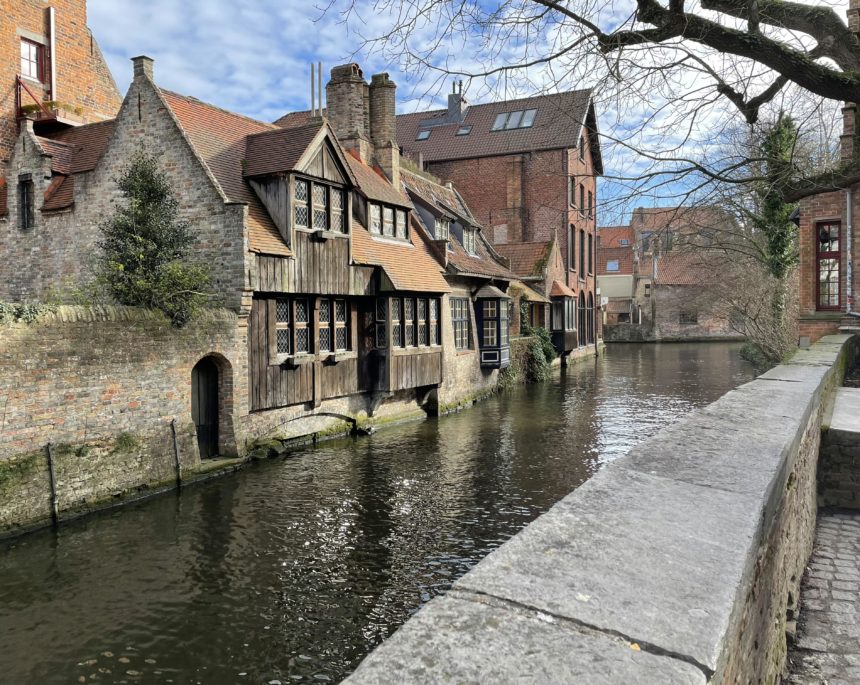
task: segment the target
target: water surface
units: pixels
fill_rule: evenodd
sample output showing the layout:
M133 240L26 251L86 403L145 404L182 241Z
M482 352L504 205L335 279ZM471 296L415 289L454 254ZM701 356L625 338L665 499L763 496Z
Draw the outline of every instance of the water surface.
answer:
M58 534L46 530L0 546L0 682L16 684L87 683L202 683L337 682L427 600L445 591L457 577L613 459L669 423L753 377L753 370L737 357L737 344L613 345L604 358L563 371L547 384L515 389L455 415L385 429L370 437L327 442L186 490L63 525Z

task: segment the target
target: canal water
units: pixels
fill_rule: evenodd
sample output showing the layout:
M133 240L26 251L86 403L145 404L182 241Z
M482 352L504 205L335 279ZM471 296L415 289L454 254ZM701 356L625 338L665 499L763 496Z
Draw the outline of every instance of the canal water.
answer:
M603 358L562 371L546 384L513 389L456 415L388 428L370 437L326 442L183 491L69 523L57 533L47 530L0 545L0 682L18 685L63 683L203 683L338 682L418 608L600 468L664 426L753 377L753 370L739 359L737 345L714 343L612 346Z

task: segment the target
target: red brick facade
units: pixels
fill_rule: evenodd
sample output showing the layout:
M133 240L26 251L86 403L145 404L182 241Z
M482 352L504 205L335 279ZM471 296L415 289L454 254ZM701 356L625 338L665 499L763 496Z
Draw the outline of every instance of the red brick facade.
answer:
M38 46L42 73L40 79L23 79L27 86L37 98L60 104L60 117L75 123L87 123L114 117L119 109L121 97L95 40L87 27L86 0L53 0L49 3L39 0L0 0L0 47L0 162L6 162L18 133L16 103L16 78L21 72L21 41L26 40ZM50 90L51 77L49 8L54 9L55 47L54 71L57 76L52 94ZM21 104L32 109L37 103L22 89Z

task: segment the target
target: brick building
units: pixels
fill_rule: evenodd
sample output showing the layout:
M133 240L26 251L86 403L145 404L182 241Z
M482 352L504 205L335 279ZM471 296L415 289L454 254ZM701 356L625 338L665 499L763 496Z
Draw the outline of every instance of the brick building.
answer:
M856 300L860 287L856 244L860 234L857 229L857 217L860 210L860 183L836 191L817 194L803 199L798 206L797 219L799 230L799 334L802 342L813 342L824 335L837 332L841 328L857 330L859 316ZM847 102L843 108L843 131L841 137L841 162L851 162L857 153L857 103ZM860 32L860 0L849 0L848 25L854 32Z
M114 118L119 108L121 97L94 37L87 26L86 0L4 0L0 5L0 92L0 163L8 160L23 117L32 119L38 134L72 126Z
M596 216L596 179L603 171L595 111L589 89L493 103L469 105L457 89L448 96L448 109L397 116L397 139L405 155L436 176L454 183L486 230L488 239L502 256L516 256L515 272L525 279L544 269L538 262L553 249L558 249L563 266L553 278L543 283L542 294L555 300L557 315L549 321L561 353L593 343L597 339L596 290L594 263ZM523 260L518 245L528 245L527 252L536 256L535 260Z

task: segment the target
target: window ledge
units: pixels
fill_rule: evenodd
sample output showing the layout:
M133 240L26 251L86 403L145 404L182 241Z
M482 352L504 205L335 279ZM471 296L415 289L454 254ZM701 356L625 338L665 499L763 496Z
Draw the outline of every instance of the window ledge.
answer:
M340 351L340 352L321 354L321 358L326 365L336 365L337 363L357 358L357 352L353 351Z
M403 356L425 354L438 353L442 349L440 345L433 345L431 346L415 346L403 348L395 348L393 352L393 356Z
M297 227L296 230L301 232L308 233L311 239L316 241L323 242L331 239L348 238L350 234L337 231L301 228Z
M312 354L301 354L297 355L286 356L280 363L291 368L295 368L316 361L316 356Z

